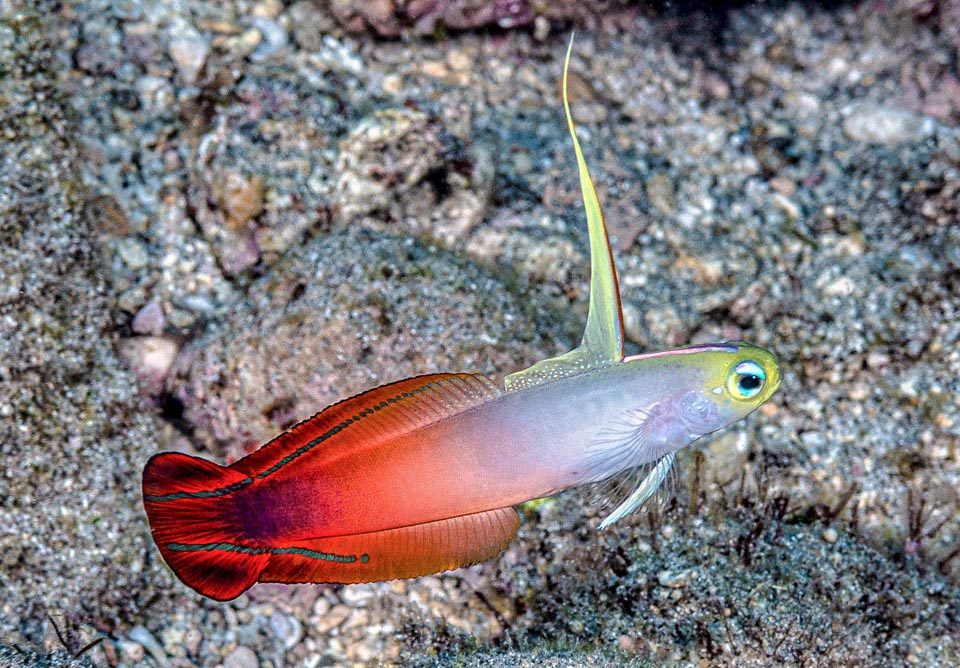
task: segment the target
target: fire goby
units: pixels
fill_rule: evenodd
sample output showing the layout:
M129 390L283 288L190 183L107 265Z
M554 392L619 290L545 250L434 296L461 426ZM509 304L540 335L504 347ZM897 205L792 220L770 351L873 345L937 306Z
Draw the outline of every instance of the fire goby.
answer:
M232 599L257 582L360 582L415 577L488 560L505 548L521 524L514 505L649 464L649 473L601 524L602 529L634 510L656 491L671 467L677 450L749 414L774 393L781 379L774 355L744 342L727 342L624 357L622 318L616 272L600 207L577 138L566 94L572 38L563 70L563 103L576 157L589 231L591 258L590 304L585 332L578 348L506 377L503 390L483 376L461 373L432 374L385 385L335 404L281 434L250 455L226 467L179 453L161 453L149 459L143 474L143 498L153 537L166 562L183 582L205 596L220 600Z

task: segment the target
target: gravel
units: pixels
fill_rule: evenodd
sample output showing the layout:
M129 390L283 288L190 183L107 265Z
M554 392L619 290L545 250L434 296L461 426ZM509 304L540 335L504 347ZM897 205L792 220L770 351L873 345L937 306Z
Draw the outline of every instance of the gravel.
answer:
M574 3L488 3L487 13L465 14L463 2L419 3L419 15L373 12L395 3L99 0L71 3L0 3L0 65L7 85L0 114L0 454L4 460L0 515L0 663L13 665L238 666L325 665L791 665L936 666L957 663L960 622L960 158L957 2L899 2L835 7L773 3L712 10L590 2L578 29L571 71L572 108L615 244L630 352L740 337L776 351L786 371L779 395L750 419L683 455L673 501L600 534L594 528L603 510L579 492L524 506L520 537L496 560L454 573L360 587L261 585L227 605L203 600L177 583L153 550L140 506L139 473L150 454L169 448L226 461L332 401L388 380L434 371L475 370L497 378L576 344L586 312L588 262L572 156L558 101L557 83ZM77 659L71 654L101 635L105 640ZM457 31L495 22L499 31Z

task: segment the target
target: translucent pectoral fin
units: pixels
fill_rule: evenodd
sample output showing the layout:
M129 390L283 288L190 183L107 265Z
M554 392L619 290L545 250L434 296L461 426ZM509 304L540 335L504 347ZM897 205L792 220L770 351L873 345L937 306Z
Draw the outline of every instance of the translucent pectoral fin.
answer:
M616 509L600 523L599 528L605 529L620 519L633 512L652 496L658 490L668 474L675 459L675 454L671 452L660 459L654 467L638 486Z
M623 357L623 330L621 305L616 271L601 208L575 132L575 127L570 110L567 91L567 76L573 41L572 35L564 63L563 78L563 101L568 128L573 141L589 233L591 262L590 302L586 326L580 346L566 354L539 362L525 370L506 376L505 389L510 392L621 361Z

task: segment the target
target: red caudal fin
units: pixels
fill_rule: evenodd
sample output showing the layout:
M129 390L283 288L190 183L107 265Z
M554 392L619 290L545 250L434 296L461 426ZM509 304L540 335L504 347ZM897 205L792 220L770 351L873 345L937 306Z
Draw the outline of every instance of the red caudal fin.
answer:
M143 472L143 499L154 540L167 564L184 583L205 596L219 600L228 600L236 597L256 582L270 558L270 553L241 545L242 529L235 520L230 495L252 482L247 476L205 460L179 453L162 453L151 458Z

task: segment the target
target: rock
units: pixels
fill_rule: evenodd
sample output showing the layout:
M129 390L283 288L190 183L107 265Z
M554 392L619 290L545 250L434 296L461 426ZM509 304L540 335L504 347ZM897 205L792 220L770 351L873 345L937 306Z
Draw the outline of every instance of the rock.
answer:
M189 628L184 637L184 646L189 656L196 656L200 649L203 638L203 634L198 628Z
M255 652L250 648L243 645L239 645L230 652L223 660L223 668L259 668L260 662Z
M471 70L476 63L476 59L462 49L457 48L448 52L446 59L448 64L454 71L463 72Z
M345 605L336 605L319 618L312 628L318 635L326 635L332 630L338 627L355 612Z
M119 240L117 243L117 252L119 257L128 268L135 271L144 268L149 263L149 257L146 249L142 243L135 239L127 237Z
M469 109L456 107L439 119L409 109L390 109L378 112L362 120L341 143L335 170L338 176L333 195L340 225L360 224L380 231L429 237L449 248L461 247L470 233L480 222L490 198L495 164L486 151L472 149L466 136L472 123Z
M711 481L715 480L725 484L735 480L740 476L749 456L749 441L746 433L732 430L726 430L714 439L710 440L707 446L707 451L702 463L704 470L700 472L704 479Z
M183 654L186 634L186 628L178 624L166 627L160 631L160 639L165 652L175 657Z
M657 575L657 581L661 586L669 588L684 588L691 574L689 571L674 572L667 570L662 570Z
M124 662L130 665L137 664L145 658L145 648L140 644L132 640L122 639L117 643L120 651L120 656Z
M319 596L314 603L312 610L314 616L322 617L331 609L331 602L324 596Z
M676 216L676 205L673 184L669 177L662 173L657 173L648 178L646 185L646 191L647 197L652 205L658 209L664 216L671 217Z
M313 0L299 0L290 6L287 12L289 17L293 39L300 48L306 51L317 51L322 48L324 35L332 32L335 25L331 17L321 9L317 2Z
M157 336L144 336L124 339L118 343L118 351L120 355L136 375L144 391L151 396L158 396L163 389L166 378L176 357L178 349L177 343L171 339Z
M844 132L849 138L860 142L887 145L894 145L904 143L916 143L926 140L934 134L937 125L933 120L909 111L892 107L863 103L853 108L842 124Z
M182 309L172 309L167 317L168 321L173 328L180 330L184 330L192 326L196 321L196 316L189 311Z
M281 613L275 613L269 617L269 625L272 632L281 642L286 650L289 650L296 646L303 636L303 630L302 625L298 619L294 616Z
M340 145L340 155L336 166L337 180L335 195L342 217L348 221L364 214L379 211L384 211L400 217L390 204L420 182L430 170L441 167L440 146L437 128L431 125L427 116L420 112L403 109L392 109L379 112L365 119L353 129Z
M264 188L263 179L257 175L247 175L235 170L226 170L220 174L214 184L214 194L219 205L226 215L226 223L236 231L243 231L248 221L259 215L263 208Z
M262 38L254 50L250 53L249 57L252 62L262 62L274 57L283 51L287 45L288 39L286 31L281 24L271 18L256 16L251 19L250 24L261 33Z
M128 632L128 637L141 645L148 651L155 662L158 668L173 668L162 646L150 632L143 625L137 625Z
M376 593L373 585L369 584L360 584L356 585L350 585L343 588L340 592L340 599L347 605L353 607L365 607L374 598Z
M160 302L153 300L143 306L135 315L131 325L132 330L137 334L143 334L158 335L163 331L166 321L164 312Z
M174 37L170 42L168 52L176 67L181 80L187 85L192 86L196 84L209 55L210 46L206 39L198 33L191 30Z

